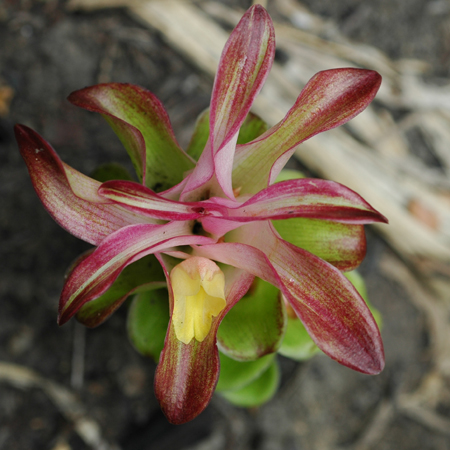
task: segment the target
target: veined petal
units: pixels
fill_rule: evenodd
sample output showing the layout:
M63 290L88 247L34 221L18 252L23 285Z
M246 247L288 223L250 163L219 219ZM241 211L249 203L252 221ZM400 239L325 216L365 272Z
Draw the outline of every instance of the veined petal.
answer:
M154 255L148 255L131 264L124 269L107 291L99 297L84 304L79 310L76 316L77 320L87 327L95 327L101 324L132 294L144 291L148 291L166 287L166 283L164 275L160 265Z
M191 174L187 174L185 178L179 183L171 188L168 189L159 193L160 196L164 198L172 200L178 200Z
M360 265L366 253L366 242L364 226L334 222L326 220L303 218L291 218L283 220L272 220L272 224L276 230L284 240L313 254L330 263L342 271L347 271L352 270ZM285 181L295 179L304 178L303 174L299 171L283 169L278 176L276 182ZM314 348L318 348L311 341ZM285 340L282 341L284 346Z
M98 191L101 196L119 204L125 208L135 212L155 218L166 220L192 220L201 217L207 205L209 210L225 211L225 208L214 203L189 202L178 202L164 198L142 185L128 181L109 181L102 184Z
M276 220L272 221L273 226L284 240L311 253L328 262L342 271L349 271L358 267L364 259L366 252L366 240L364 226L360 225L347 224L328 221L318 219L298 218L283 220Z
M182 181L185 172L192 169L195 163L179 146L174 135L169 118L161 102L152 93L141 87L122 83L111 83L98 85L79 90L71 94L68 99L75 105L91 111L101 113L113 129L127 150L139 176L147 187L159 192L168 189Z
M98 193L98 187L100 186L100 182L81 173L63 162L62 163L65 174L68 181L71 189L75 195L81 199L88 201L88 202L100 204L101 203L112 203L106 199L101 197Z
M190 421L203 411L209 403L217 383L219 372L219 360L216 340L217 320L215 320L211 331L201 343L194 339L188 346L177 339L172 321L169 324L168 332L166 336L165 343L155 375L155 394L166 417L172 424L180 424Z
M295 179L277 183L264 189L237 208L229 209L227 218L234 221L248 221L270 219L286 219L294 217L305 217L329 220L345 223L362 224L377 222L387 222L387 219L370 206L363 198L353 191L338 183L319 179Z
M328 263L302 249L293 246L281 240L282 244L271 257L271 262L280 276L289 294L288 299L292 307L305 326L308 332L320 349L337 361L355 370L369 374L378 374L384 367L384 350L379 330L373 317L364 301L353 286L340 271Z
M213 318L210 332L201 343L194 339L187 345L177 339L172 321L170 321L164 348L161 354L155 377L155 394L164 413L170 422L177 424L181 424L193 419L206 408L214 392L219 373L219 359L216 341L217 328L228 310L245 294L252 282L253 276L244 271L228 267L225 271L225 294L227 302L227 306L217 317ZM171 308L173 310L173 295L168 276L168 280ZM172 267L164 265L164 257L161 258L167 277Z
M211 141L214 153L234 136L239 130L249 111L255 97L262 87L272 65L275 51L275 39L272 21L266 10L260 5L254 5L244 15L232 33L223 51L216 76L212 94L210 114Z
M213 181L214 169L214 162L210 142L209 138L193 172L187 175L185 179L184 186L179 198L182 201L188 201L192 199L197 199L202 196L205 190L210 191L210 185Z
M267 223L263 223L248 225L240 228L241 236L233 236L251 244L229 243L207 245L196 248L196 254L238 267L244 268L255 275L279 287L305 326L310 335L321 350L332 358L344 365L358 371L369 374L379 373L384 368L384 351L378 327L364 301L352 285L338 269L317 257L278 238Z
M143 256L154 253L173 246L210 243L214 241L207 237L192 235L192 222L173 222L164 225L142 224L122 228L105 239L90 256L85 259L75 268L67 279L60 297L59 314L58 321L61 325L67 321L87 302L100 296L109 288L125 267Z
M302 91L295 104L280 123L273 127L260 137L249 143L237 147L233 168L233 188L241 188L241 193L256 193L275 181L276 177L298 145L305 140L319 133L344 124L365 109L373 99L381 83L381 76L373 71L360 69L346 68L323 71L318 73L310 80Z
M242 226L242 222L229 220L224 220L223 217L215 217L207 216L199 220L201 223L204 230L212 235L217 239L223 236L230 231Z
M234 198L231 183L231 174L236 142L239 130L247 115L256 96L262 87L272 65L275 51L275 40L273 26L270 16L261 5L254 5L246 13L231 34L222 53L213 89L210 111L210 129L209 146L205 150L186 188L185 193L198 187L211 177L215 170L217 179L223 190L230 198ZM204 154L206 150L211 152L212 158Z
M210 128L209 119L209 107L199 115L193 135L186 151L192 157L196 160L198 160L202 153L208 141ZM240 144L244 144L252 141L267 131L268 127L266 123L258 116L250 112L249 112L240 128L237 142Z
M34 188L44 206L57 223L74 235L92 244L97 245L110 234L123 227L135 223L150 222L150 219L143 218L120 207L97 195L97 191L100 183L78 172L74 169L64 164L50 145L37 133L24 125L16 125L15 132L21 154L27 165Z

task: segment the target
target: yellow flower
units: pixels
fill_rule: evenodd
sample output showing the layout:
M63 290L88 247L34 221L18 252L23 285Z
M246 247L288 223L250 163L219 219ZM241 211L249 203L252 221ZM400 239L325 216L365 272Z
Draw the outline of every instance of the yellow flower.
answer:
M224 275L216 263L206 258L200 257L192 257L185 260L173 268L170 275L174 298L174 307L172 320L177 338L186 345L194 338L201 343L210 331L213 315L215 318L226 306L224 287L225 283Z

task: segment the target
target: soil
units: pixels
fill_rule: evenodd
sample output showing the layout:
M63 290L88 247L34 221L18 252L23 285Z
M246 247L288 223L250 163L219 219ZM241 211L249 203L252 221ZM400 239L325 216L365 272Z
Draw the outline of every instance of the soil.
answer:
M384 273L383 259L397 257L380 238L368 230L368 255L360 270L367 280L370 299L384 316L383 336L386 353L386 370L377 377L361 376L321 355L301 364L279 358L284 372L279 393L269 404L251 411L232 407L216 395L207 410L191 423L176 427L166 422L153 395L154 363L138 354L126 338L126 308L122 308L103 325L90 331L73 321L62 327L56 325L57 304L67 266L89 246L68 234L53 222L38 201L12 135L13 123L29 125L51 142L66 163L89 175L99 164L113 160L130 166L120 142L99 116L75 108L65 100L69 93L82 87L108 81L127 82L143 86L154 92L166 107L180 143L186 146L197 115L207 106L213 82L163 42L162 38L128 16L123 10L104 10L88 14L69 12L60 0L0 0L0 88L6 105L9 91L14 97L0 118L0 361L23 366L68 389L99 426L99 432L112 449L134 450L155 449L238 450L363 449L367 431L384 406L401 393L413 391L429 367L428 334L424 318L411 302L403 288ZM448 77L450 69L448 36L450 11L447 1L409 0L308 0L304 4L341 24L341 31L351 38L381 47L392 58L421 58L430 63L433 77ZM74 449L101 448L87 443L72 421L39 385L21 387L0 379L0 450ZM450 450L450 438L394 410L381 436L372 441L378 450ZM223 2L248 8L250 1Z

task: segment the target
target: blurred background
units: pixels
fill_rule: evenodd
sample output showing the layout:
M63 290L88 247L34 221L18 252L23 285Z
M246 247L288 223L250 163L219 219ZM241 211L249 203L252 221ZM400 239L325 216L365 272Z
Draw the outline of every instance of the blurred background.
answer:
M189 424L176 427L166 422L153 395L154 363L137 354L126 337L126 308L122 308L100 327L89 331L73 321L60 328L56 324L57 304L67 266L89 246L68 234L53 222L36 197L12 133L14 123L26 124L45 136L65 162L88 175L101 163L115 161L130 166L121 144L101 117L76 108L65 101L70 92L89 85L110 81L136 83L154 92L166 107L181 146L188 144L197 115L208 106L214 73L225 39L244 11L253 3L249 0L70 0L0 0L0 449L15 450L153 449L214 450L373 450L450 450L450 2L446 0L270 0L262 2L275 20L277 41L276 64L253 110L272 125L284 116L309 78L317 71L337 67L362 67L379 71L384 81L378 97L368 110L345 127L316 137L301 146L294 162L309 174L339 181L354 189L390 220L390 225L367 229L368 254L361 268L373 304L382 314L387 367L380 376L370 377L355 373L320 355L303 364L281 359L282 379L278 395L264 407L248 410L232 407L216 395L205 412Z

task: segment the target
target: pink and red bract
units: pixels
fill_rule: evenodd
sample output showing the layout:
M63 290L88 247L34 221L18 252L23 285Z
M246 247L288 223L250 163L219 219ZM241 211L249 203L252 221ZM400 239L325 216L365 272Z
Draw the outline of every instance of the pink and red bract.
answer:
M219 372L219 362L216 338L219 323L248 290L255 276L267 281L278 287L321 350L338 362L363 373L376 374L384 368L384 354L379 330L364 301L340 270L351 270L359 265L365 252L364 224L387 221L356 193L337 183L315 179L297 179L274 183L284 165L300 143L318 133L343 124L366 108L374 97L382 78L374 71L350 68L322 71L312 78L282 121L249 143L237 144L239 131L273 64L275 45L273 25L265 9L257 5L249 9L230 36L221 58L213 90L209 114L209 137L198 162L178 146L165 109L154 95L142 88L126 84L102 84L74 92L68 99L76 105L103 115L122 141L132 160L141 183L118 180L101 183L85 176L63 163L48 143L35 132L22 125L16 126L16 137L35 189L45 207L57 222L71 233L97 247L92 253L80 259L66 281L61 295L58 322L63 324L88 304L106 292L126 267L147 255L154 254L160 262L166 276L171 312L175 306L169 276L176 262L193 256L206 258L224 264L226 306L212 321L211 328L203 342L193 339L188 345L178 340L171 319L157 370L155 384L156 395L168 419L174 423L182 423L192 419L206 407L215 389ZM340 240L333 237L329 244L339 245L333 264L282 239L270 221L301 217L343 224ZM122 303L128 293L87 319L90 326L99 324Z

